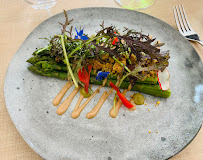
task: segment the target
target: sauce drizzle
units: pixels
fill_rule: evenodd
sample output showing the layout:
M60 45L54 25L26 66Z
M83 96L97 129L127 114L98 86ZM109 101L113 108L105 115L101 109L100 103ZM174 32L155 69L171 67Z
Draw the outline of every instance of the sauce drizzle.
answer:
M64 114L70 105L73 99L80 89L81 87L80 85L79 87L74 89L73 91L67 98L58 108L56 112L59 116L60 115Z
M111 109L109 113L109 114L112 118L116 118L119 112L119 110L122 104L122 102L119 98L117 102L116 101L115 109L113 106ZM128 89L126 89L123 91L123 95L125 96L128 90L129 91L130 91L132 87L131 83L128 87ZM135 108L136 110L136 105Z
M135 107L129 108L128 109L129 111L133 111L136 110L136 104L134 102L133 98L130 100L131 104Z
M116 118L118 114L120 108L122 104L122 102L119 98L117 102L116 101L115 110L114 107L112 107L109 113L109 114L112 118ZM127 91L127 89L125 89L122 94L125 96Z
M71 115L72 118L75 119L79 117L80 113L79 111L78 113L79 106L84 98L84 97L81 93L80 96L74 109Z
M54 106L58 106L60 103L62 99L66 93L73 84L73 82L69 81L68 81L61 90L55 98L52 103Z
M81 112L82 112L82 111L91 100L93 97L94 99L94 96L98 93L99 93L100 88L102 88L105 84L107 82L107 78L104 79L106 80L104 80L102 85L98 87L96 91L79 107L78 106L80 105L77 106L78 103L81 103L82 100L80 100L80 102L77 103L76 106L71 115L71 117L75 119L79 117Z

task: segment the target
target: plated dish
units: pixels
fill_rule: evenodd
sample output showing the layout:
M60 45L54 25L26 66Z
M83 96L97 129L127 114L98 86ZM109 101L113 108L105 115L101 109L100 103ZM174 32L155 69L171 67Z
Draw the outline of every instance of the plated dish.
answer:
M75 96L79 92L80 96L74 110L71 115L72 118L78 118L82 111L95 96L103 86L108 86L113 87L109 91L105 91L94 108L85 116L90 119L95 117L104 103L108 98L114 89L116 93L114 97L112 107L109 113L111 117L115 118L118 114L120 108L122 104L131 110L131 111L136 109L136 105L143 105L145 100L142 94L138 93L131 95L132 99L130 101L125 97L126 91L135 90L155 96L167 98L171 95L169 79L170 75L166 67L169 65L169 50L165 51L159 48L165 44L148 35L146 35L133 29L129 29L125 27L122 33L113 25L105 27L104 20L101 25L101 29L94 35L89 36L84 33L83 29L79 31L75 28L76 34L74 36L72 23L73 19L70 20L65 10L64 11L64 24L60 23L62 25L61 34L54 35L50 38L48 46L38 49L34 52L32 57L26 61L32 65L28 67L29 70L36 74L44 76L68 80L68 81L53 101L53 106L58 106L66 93L74 83L75 88L65 101L57 108L57 114L60 115L64 114L70 105ZM91 88L90 83L100 85L94 92ZM81 102L84 98L88 99L80 106ZM119 89L119 88L123 88L125 89L122 94ZM69 26L69 31L66 30Z
M32 149L45 159L166 159L174 155L180 151L192 140L199 130L202 123L202 105L201 92L198 91L202 84L202 63L198 55L194 49L177 31L167 24L151 16L138 12L120 9L104 8L85 8L67 11L69 17L73 18L72 25L77 28L84 27L85 33L88 35L96 34L93 32L102 29L98 25L104 20L106 26L116 26L117 30L126 27L141 30L143 34L148 35L149 33L165 44L162 50L170 50L170 56L168 69L170 74L170 88L172 95L168 98L164 98L156 97L143 93L144 96L147 100L147 105L137 106L136 112L129 112L127 108L123 107L119 110L119 115L115 120L109 116L109 110L112 106L114 95L112 93L104 103L97 116L90 120L85 118L87 113L96 105L101 96L108 88L102 87L100 91L83 111L80 116L76 119L69 118L77 102L79 95L76 95L67 111L62 115L56 115L57 108L51 104L56 95L66 83L66 81L54 78L39 76L31 72L27 69L30 65L26 61L32 57L32 53L38 48L43 48L48 45L47 40L38 38L49 37L59 33L60 24L56 22L64 22L64 14L62 13L52 17L41 24L29 35L10 62L5 80L5 85L4 89L6 106L11 117L16 127L22 136ZM128 91L125 96L129 98L133 91ZM94 91L99 87L92 84L92 90ZM67 93L67 97L73 91L74 86ZM159 105L155 106L157 101L162 101Z

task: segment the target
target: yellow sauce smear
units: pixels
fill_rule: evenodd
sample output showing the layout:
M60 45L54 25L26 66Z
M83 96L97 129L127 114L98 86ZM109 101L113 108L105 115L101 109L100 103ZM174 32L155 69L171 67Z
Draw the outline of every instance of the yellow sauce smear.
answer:
M79 87L74 89L73 91L67 98L58 108L56 112L59 116L60 115L64 114L70 105L73 99L80 89L81 87L80 85Z
M87 113L86 117L89 119L94 118L97 114L104 103L109 96L113 91L113 88L111 88L108 92L108 94L106 90L102 95L100 99L93 109L88 113ZM119 83L119 76L118 79L115 85L117 86Z
M102 95L100 99L93 109L88 113L87 113L86 117L89 119L94 118L97 114L104 103L111 93L112 93L113 89L110 89L108 93L107 92L106 90Z
M76 105L74 110L73 111L71 115L72 118L75 119L79 117L81 112L82 112L82 111L91 100L93 97L94 99L94 97L98 92L99 94L99 91L105 84L107 80L106 78L103 82L103 84L97 88L97 90L83 103L79 108L79 104L80 104L82 100L80 99L82 99L80 95L80 97L78 101L79 101Z
M128 108L129 111L133 111L136 110L136 104L135 104L133 99L130 100L130 101L133 106L132 108Z
M112 107L109 113L109 114L112 118L116 118L118 114L120 108L122 104L122 102L120 99L116 102L115 109L113 108L115 107ZM129 90L125 89L123 92L124 97L125 96L127 91Z
M78 113L79 109L79 106L84 98L84 97L81 93L80 96L74 109L71 115L72 118L75 119L79 117L80 113L82 110L79 112Z
M122 104L122 101L119 99L116 104L114 109L114 107L111 108L111 109L109 113L109 114L112 118L116 118L119 112L119 110ZM130 91L132 87L131 83L128 87L128 89L126 89L123 91L123 95L125 96L128 90L129 91ZM131 108L131 111L136 110L136 104L135 106L134 101L132 102L130 101L133 105L135 107Z
M86 117L89 119L94 118L97 114L101 107L105 101L106 95L107 95L107 91L105 91L102 95L100 99L93 109L88 113L87 113Z
M52 103L54 106L58 106L60 103L62 99L66 93L73 84L73 82L69 81L68 81L58 94L55 98Z

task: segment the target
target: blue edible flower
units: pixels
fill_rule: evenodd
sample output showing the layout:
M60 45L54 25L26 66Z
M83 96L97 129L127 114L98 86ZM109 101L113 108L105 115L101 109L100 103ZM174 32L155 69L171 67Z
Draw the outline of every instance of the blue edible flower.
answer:
M83 29L78 32L76 28L75 28L77 35L76 34L75 39L88 40L89 38L87 36L83 35Z
M101 81L102 79L107 78L107 77L110 72L105 72L99 71L96 77L96 81L97 80Z

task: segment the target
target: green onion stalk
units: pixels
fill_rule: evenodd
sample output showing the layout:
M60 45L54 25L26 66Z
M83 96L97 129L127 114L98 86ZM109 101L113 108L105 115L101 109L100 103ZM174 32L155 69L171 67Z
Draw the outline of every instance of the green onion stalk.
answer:
M76 88L78 88L78 84L74 76L71 68L70 65L68 57L66 53L65 45L64 42L63 35L60 35L61 39L61 41L63 49L65 60L66 60L67 68L69 72L67 72L71 74L70 75L73 81Z

